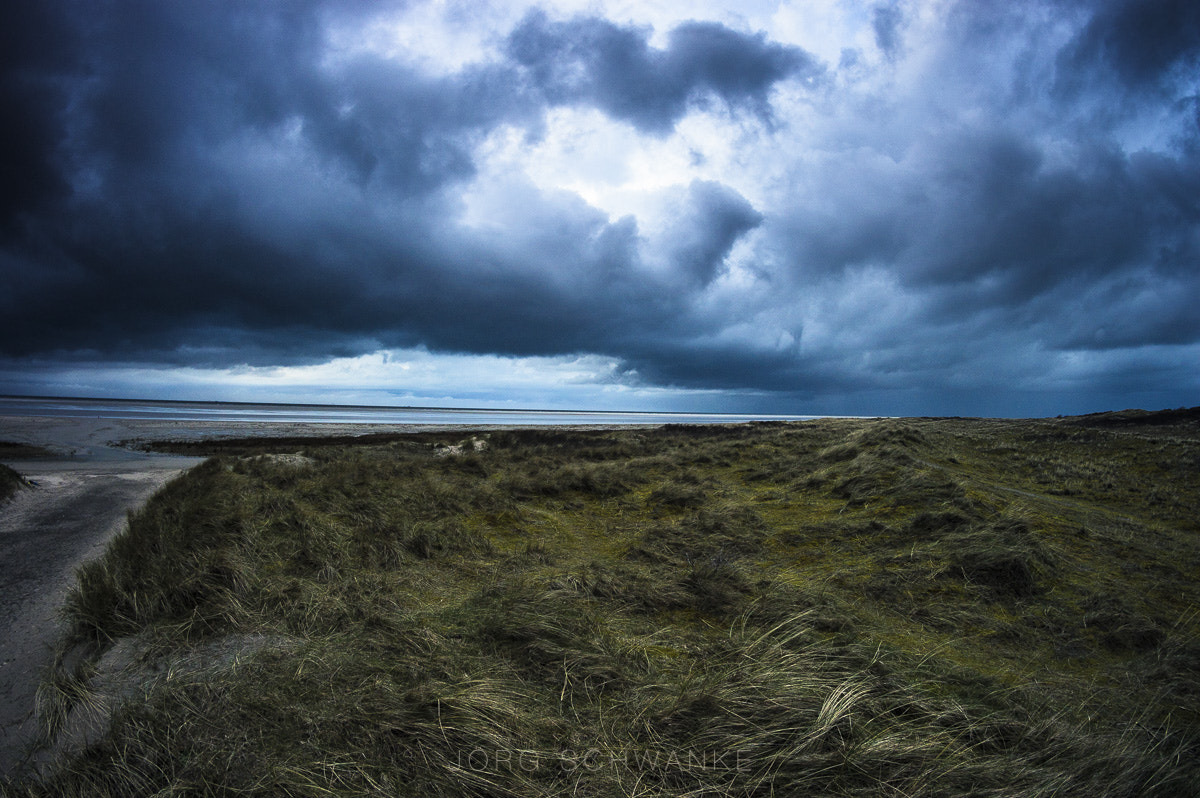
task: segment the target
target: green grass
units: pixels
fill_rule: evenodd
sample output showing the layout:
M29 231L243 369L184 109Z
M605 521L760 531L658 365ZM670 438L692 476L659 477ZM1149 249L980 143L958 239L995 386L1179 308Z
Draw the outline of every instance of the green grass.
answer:
M85 745L65 746L57 769L7 788L13 795L845 795L1182 795L1199 781L1200 540L1200 440L1193 414L1026 421L852 420L579 432L553 430L430 434L350 441L235 442L152 498L100 560L83 568L66 608L73 632L41 701L49 735L67 733L102 685L125 698L109 723Z

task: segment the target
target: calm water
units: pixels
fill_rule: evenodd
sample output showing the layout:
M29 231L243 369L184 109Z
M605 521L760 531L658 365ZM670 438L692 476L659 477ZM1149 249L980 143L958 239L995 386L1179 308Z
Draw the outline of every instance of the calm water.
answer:
M16 416L69 417L120 419L146 419L188 421L227 421L250 422L265 421L325 423L390 424L532 425L597 424L731 423L760 420L802 420L813 416L574 411L461 409L316 405L154 401L0 396L0 415Z

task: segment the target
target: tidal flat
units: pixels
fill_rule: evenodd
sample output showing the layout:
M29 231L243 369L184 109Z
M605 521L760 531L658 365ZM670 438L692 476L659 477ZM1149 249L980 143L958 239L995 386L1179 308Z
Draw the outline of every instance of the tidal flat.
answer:
M44 744L37 771L3 787L12 796L268 795L579 796L939 795L1188 796L1200 779L1200 409L1042 419L848 419L611 429L449 430L334 438L188 440L155 448L210 458L167 485L136 513L101 558L82 567L64 609L71 630L39 695Z

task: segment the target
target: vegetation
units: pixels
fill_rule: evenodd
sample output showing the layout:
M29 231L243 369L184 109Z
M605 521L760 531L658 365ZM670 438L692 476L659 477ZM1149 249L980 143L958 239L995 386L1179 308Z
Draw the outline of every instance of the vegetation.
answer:
M4 464L0 463L0 504L4 503L10 498L20 489L27 484L20 474Z
M52 456L53 453L43 447L17 442L7 441L0 441L0 458L9 459L21 459L47 457Z
M51 456L50 452L44 448L16 442L0 441L0 458L13 460ZM0 463L0 504L5 503L21 489L29 484L18 472L3 463Z
M1200 783L1200 587L1200 528L1200 431L1195 411L1163 420L1153 415L1045 420L849 420L587 431L545 429L395 437L370 443L240 442L164 488L130 523L102 559L82 569L66 610L74 632L41 696L48 738L57 738L58 766L7 789L14 795L427 795L432 796L1181 795ZM79 733L77 717L106 698L116 709L91 735Z

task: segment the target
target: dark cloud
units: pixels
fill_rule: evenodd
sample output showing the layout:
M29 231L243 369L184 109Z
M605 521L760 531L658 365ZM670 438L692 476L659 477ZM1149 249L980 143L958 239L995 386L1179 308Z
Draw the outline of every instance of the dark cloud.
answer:
M1196 90L1197 70L1200 66L1200 6L1190 0L1119 0L1101 4L1071 46L1064 51L1063 66L1070 70L1099 66L1111 69L1123 83L1135 89L1142 89L1182 78Z
M746 391L749 386L753 391L777 394L806 401L825 393L844 394L870 386L868 382L821 358L801 356L794 347L757 352L739 344L690 340L673 346L667 340L659 340L643 352L634 347L624 356L628 371L642 381L652 384L704 390Z
M791 265L789 287L796 293L836 291L831 286L880 281L896 295L895 306L879 308L888 323L863 315L859 303L830 304L822 321L857 343L862 329L872 355L869 382L886 386L889 374L907 374L910 385L937 385L948 394L954 383L992 384L1006 395L1021 383L1052 385L1062 364L1086 362L1089 376L1076 376L1076 390L1085 395L1104 379L1106 391L1138 394L1139 365L1148 353L1195 346L1200 339L1200 317L1189 298L1200 294L1200 224L1197 175L1200 160L1189 133L1192 123L1175 98L1200 91L1191 9L1165 2L1152 8L1124 3L1081 8L1094 13L1060 52L1044 46L1055 38L1038 25L1063 25L1064 17L1028 15L1023 7L963 4L947 29L954 38L932 52L934 81L911 97L891 97L874 123L895 133L865 136L861 127L841 130L850 141L876 144L847 151L831 147L821 168L805 163L794 181L792 204L771 207L765 227L778 259ZM1144 373L1148 385L1195 385L1166 353Z
M373 3L168 3L128 0L102 5L62 2L10 4L0 29L0 91L6 123L0 131L0 353L10 365L63 359L206 365L311 363L393 347L514 355L601 354L616 359L629 383L741 392L838 413L822 396L844 398L841 412L912 412L938 391L966 409L970 392L1065 390L1053 370L1085 360L1104 396L1189 384L1176 352L1199 343L1200 167L1194 112L1200 49L1193 3L957 4L934 36L898 5L878 5L866 23L887 63L856 53L829 76L806 51L703 21L677 25L656 48L650 30L585 16L558 21L536 11L502 34L499 55L442 74L368 51L335 50L329 31L359 29L381 12ZM613 219L572 192L543 190L517 175L480 169L479 144L498 132L538 141L549 108L586 106L662 141L694 110L721 107L746 137L727 158L695 141L691 166L718 169L725 158L745 169L724 183L700 179L662 192L664 215L652 226L632 215ZM783 128L779 104L783 82L814 87ZM915 82L894 66L917 51L928 62Z
M75 57L76 33L72 25L58 24L61 11L58 3L48 0L44 3L6 3L0 14L0 229L9 225L18 213L32 211L65 194L68 187L58 168L61 147L66 134L64 79L75 76L82 68Z
M586 205L573 218L562 204L546 204L544 224L532 216L538 197L520 206L522 227L495 239L453 226L445 204L429 194L473 174L472 137L500 121L534 121L538 110L504 64L466 69L450 77L430 77L397 63L356 55L332 68L322 65L327 10L311 5L132 3L94 21L86 35L93 72L75 86L73 157L94 184L65 207L67 214L41 217L35 234L8 249L3 266L13 286L0 328L5 353L18 356L50 351L105 351L143 357L212 362L226 357L301 360L343 351L344 340L392 346L422 343L455 350L532 354L593 348L662 324L687 301L677 284L637 280L637 223L631 218L610 224ZM710 90L731 103L761 102L764 91L800 63L794 53L712 25L691 24L675 32L668 52L649 51L642 34L595 21L574 22L594 29L596 85L613 80L613 47L632 41L635 58L660 59L668 70L667 103L684 103L698 89ZM670 246L672 259L688 286L711 282L736 239L762 219L737 193L712 182L692 185ZM605 96L614 103L623 86L607 85Z
M313 7L299 4L290 8L275 3L243 4L229 2L179 4L138 1L115 4L89 18L85 45L92 72L88 84L79 86L81 136L114 172L169 163L175 157L190 155L192 150L215 145L244 127L265 128L280 123L320 87L314 63L321 45L321 30Z
M450 78L426 76L409 67L368 55L346 56L332 65L327 63L327 29L335 12L353 15L356 7L314 4L217 2L200 4L128 3L97 20L88 40L96 67L87 85L79 87L84 142L107 176L117 180L142 173L203 168L194 161L248 136L300 136L331 163L361 182L377 180L405 193L423 193L473 173L467 140L471 132L522 112L517 83L504 67L471 69Z
M769 92L778 81L795 76L812 81L821 71L813 56L800 49L767 42L764 36L738 33L715 23L689 22L672 29L667 50L651 48L648 30L619 26L602 19L580 18L554 23L541 11L531 12L508 38L508 52L553 104L592 104L614 117L631 123L643 131L658 134L669 132L691 105L717 99L734 109L743 109L769 118Z
M1200 149L1200 6L1187 0L1124 0L1101 5L1058 57L1054 90L1058 100L1091 99L1093 124L1109 126L1139 115L1158 113L1185 114L1190 117L1188 127L1175 133L1194 150Z
M758 226L764 219L741 195L721 184L705 181L696 181L689 186L686 205L679 210L679 225L672 237L671 255L681 272L701 285L707 285L716 277L735 243L742 235Z
M1066 301L1059 288L1089 286L1125 273L1179 274L1197 263L1197 159L1195 151L1166 142L1166 152L1132 148L1122 138L1143 133L1151 123L1130 113L1096 116L1095 106L1124 92L1121 81L1093 86L1086 98L1058 95L1048 74L1030 91L1027 52L1043 33L1023 18L1023 9L966 4L950 28L960 39L948 52L951 60L936 66L947 78L906 103L944 102L943 92L954 89L973 101L990 98L994 104L974 106L964 120L921 119L931 129L905 141L902 131L891 144L901 157L867 164L852 160L837 163L842 182L826 175L824 186L834 186L817 205L801 203L778 227L801 275L820 277L872 266L886 268L904 287L929 293L930 320L975 315L987 309L1019 307L1043 295ZM1179 7L1166 2L1152 11L1124 4L1117 8L1101 5L1081 33L1060 52L1032 59L1066 68L1081 70L1080 54L1153 48L1152 29L1166 36L1156 63L1178 65L1192 58L1176 34L1166 35L1160 16L1186 25ZM1010 42L1017 57L1009 65L982 45ZM972 81L960 86L956 72L970 64ZM891 119L901 131L909 130L907 119ZM1146 332L1166 326L1139 324L1131 325ZM1144 344L1166 339L1160 335L1143 338ZM1117 34L1117 24L1139 29ZM1161 114L1161 100L1151 114Z

